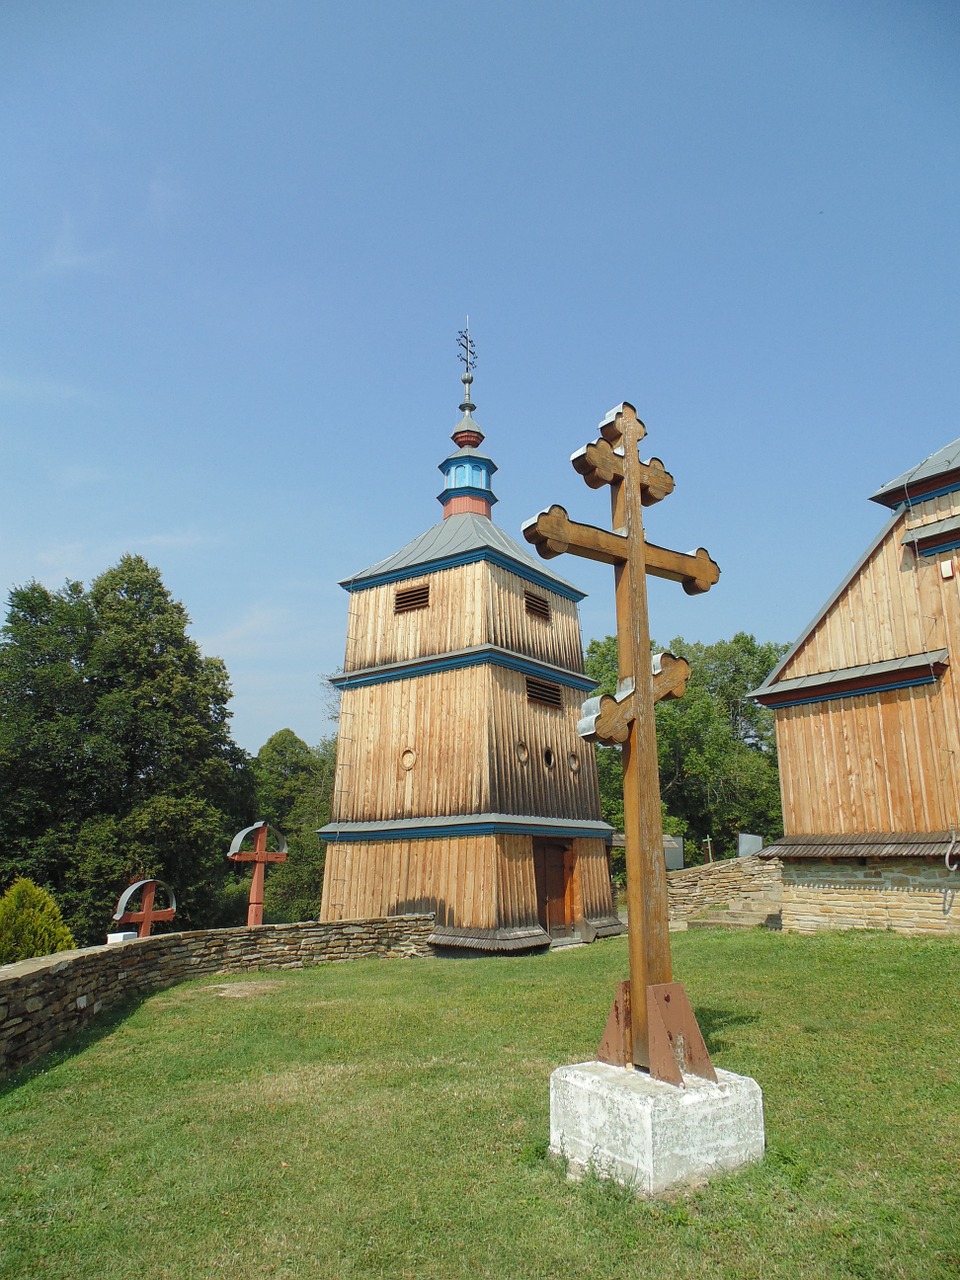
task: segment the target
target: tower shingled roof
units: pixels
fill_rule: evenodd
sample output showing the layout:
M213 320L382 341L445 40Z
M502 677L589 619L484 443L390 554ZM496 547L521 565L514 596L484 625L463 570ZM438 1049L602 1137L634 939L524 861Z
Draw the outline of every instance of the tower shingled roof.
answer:
M527 571L532 581L544 579L555 584L560 593L579 601L585 594L548 568L542 560L535 559L490 519L469 512L450 516L414 539L394 554L341 581L340 585L348 590L356 589L369 582L397 580L414 575L419 567L428 572L449 560L457 561L483 557L476 554L486 551L515 563L519 569Z

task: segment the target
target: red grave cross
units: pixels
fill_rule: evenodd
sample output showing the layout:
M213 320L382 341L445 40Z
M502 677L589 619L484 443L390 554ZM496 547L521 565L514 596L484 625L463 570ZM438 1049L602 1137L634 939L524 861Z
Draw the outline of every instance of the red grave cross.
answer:
M235 862L252 862L254 866L249 898L247 923L248 927L263 925L263 908L265 865L269 862L284 862L287 858L287 845L284 837L264 821L260 821L236 834L226 857ZM250 833L254 833L252 849L243 849L242 845ZM268 851L267 842L270 833L279 847Z
M120 897L113 920L121 924L139 924L138 936L142 938L150 936L153 923L173 921L176 911L176 899L171 887L157 879L140 880L129 886ZM163 888L167 896L168 907L160 909L153 909L157 887ZM139 911L127 910L127 903L141 892L141 905Z

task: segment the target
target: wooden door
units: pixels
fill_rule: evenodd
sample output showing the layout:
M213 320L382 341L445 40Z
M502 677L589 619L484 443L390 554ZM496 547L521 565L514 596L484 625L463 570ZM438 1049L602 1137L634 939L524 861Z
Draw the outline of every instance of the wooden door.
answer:
M569 844L545 839L533 839L533 849L538 918L541 925L552 937L569 935L575 924L574 863L573 853Z

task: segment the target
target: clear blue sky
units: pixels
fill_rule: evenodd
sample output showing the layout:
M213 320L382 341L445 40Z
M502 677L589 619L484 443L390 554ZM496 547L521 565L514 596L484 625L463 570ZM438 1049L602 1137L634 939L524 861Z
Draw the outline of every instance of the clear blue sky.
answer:
M321 677L342 662L348 599L336 581L389 554L439 519L437 463L448 453L461 392L455 342L467 311L480 358L473 392L497 473L495 519L509 532L554 500L584 521L607 521L606 494L588 491L567 461L613 404L631 399L649 428L648 447L676 476L676 494L647 514L650 539L683 550L704 544L722 567L721 583L703 598L657 582L650 591L653 634L711 641L746 629L762 639L793 640L858 557L885 517L867 494L957 436L960 9L953 0L677 0L505 3L170 0L8 0L0 10L0 426L5 495L0 518L0 585L90 579L128 551L146 555L187 609L203 651L224 657L234 683L234 736L251 752L284 725L313 743L331 730ZM584 640L613 630L611 572L570 558L555 567L590 593L582 608Z

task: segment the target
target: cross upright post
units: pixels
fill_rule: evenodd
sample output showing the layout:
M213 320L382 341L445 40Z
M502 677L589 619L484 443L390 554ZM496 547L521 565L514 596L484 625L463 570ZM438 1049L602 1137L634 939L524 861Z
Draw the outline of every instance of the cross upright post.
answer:
M247 926L252 927L262 926L265 873L265 865L269 862L284 862L287 857L287 844L283 836L264 821L260 821L238 833L233 839L227 857L237 863L250 862L254 864L248 903ZM242 849L244 840L253 831L253 849ZM274 836L277 849L267 851L267 840L270 833Z
M524 535L545 559L567 552L612 564L615 574L619 685L616 694L587 702L579 732L590 741L622 744L624 779L624 813L630 981L619 988L599 1055L622 1066L628 1062L679 1085L684 1071L716 1078L682 987L672 982L666 874L664 857L654 705L659 698L682 696L689 666L668 654L652 662L645 576L649 573L680 582L689 594L704 592L719 579L719 569L703 548L688 556L646 542L641 509L666 497L673 489L673 479L658 459L640 462L639 445L647 432L631 404L623 403L600 423L601 438L577 452L571 461L590 488L611 487L612 532L576 523L556 504L523 526Z

